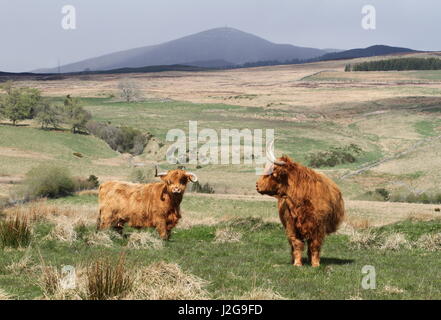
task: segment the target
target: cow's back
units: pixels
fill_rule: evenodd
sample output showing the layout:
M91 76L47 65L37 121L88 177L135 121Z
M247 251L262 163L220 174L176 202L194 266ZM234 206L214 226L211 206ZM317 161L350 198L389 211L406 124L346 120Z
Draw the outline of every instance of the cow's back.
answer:
M143 185L114 181L108 182L101 185L99 189L99 222L105 226L115 225L119 221L125 221L130 220L132 212L140 212L142 203L140 197L142 193Z

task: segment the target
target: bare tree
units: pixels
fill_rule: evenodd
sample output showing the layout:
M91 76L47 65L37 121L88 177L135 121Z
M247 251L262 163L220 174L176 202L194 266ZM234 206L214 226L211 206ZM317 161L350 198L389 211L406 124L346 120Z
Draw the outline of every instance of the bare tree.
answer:
M120 90L120 94L121 98L125 100L127 102L131 102L135 100L140 97L140 91L138 85L132 80L128 79L124 79L120 81L118 85L118 89Z

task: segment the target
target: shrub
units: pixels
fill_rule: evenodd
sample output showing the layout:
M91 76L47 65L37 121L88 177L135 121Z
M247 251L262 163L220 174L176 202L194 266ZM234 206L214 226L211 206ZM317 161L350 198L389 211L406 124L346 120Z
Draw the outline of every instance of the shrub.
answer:
M191 190L191 192L200 193L214 194L215 192L214 188L208 183L206 183L203 185L202 185L197 181L194 183L193 184Z
M340 164L353 163L357 161L356 157L362 153L362 149L358 145L350 144L349 146L343 147L336 147L332 148L328 151L320 151L316 153L311 153L307 156L308 162L310 166L318 168L323 167L333 167Z
M26 175L24 182L25 191L25 198L30 199L41 197L56 198L71 195L75 190L75 182L66 168L43 164L30 170Z
M86 125L87 130L92 134L97 137L105 141L112 149L122 153L130 153L134 155L138 155L143 153L145 147L148 141L152 136L148 134L144 134L140 131L136 129L129 127L116 127L108 123L102 123L94 121L89 121Z
M140 91L138 86L137 83L132 80L128 79L124 79L120 81L118 85L118 89L120 90L120 97L126 101L127 102L131 102L135 100L141 96Z
M20 121L27 119L32 119L35 114L35 110L41 102L41 95L38 89L24 87L20 88L15 87L11 81L6 81L1 87L5 92L5 94L0 96L0 116L8 119L12 122L14 126Z
M401 193L396 193L391 195L390 200L393 202L403 202L414 203L435 204L441 204L441 194L437 193L418 193L420 194L412 193L405 194Z
M63 112L64 117L64 121L70 126L72 133L76 133L85 129L87 123L92 117L91 113L86 110L82 107L78 98L74 98L69 95L67 95L64 101Z
M36 110L36 117L37 122L41 125L41 129L47 129L52 126L55 130L62 122L62 111L63 111L61 107L52 105L46 102L40 105Z
M383 188L378 188L375 190L375 194L376 193L383 197L384 200L387 201L390 199L390 193L387 189Z
M99 183L98 178L94 175L90 175L89 178L86 179L77 177L78 178L74 178L75 187L75 191L91 190L99 187Z
M131 271L125 266L125 255L121 254L116 264L107 258L102 258L95 261L88 267L86 272L87 282L87 298L91 300L105 300L115 298L121 298L128 294L132 288L133 283L133 279L131 275Z
M144 184L149 183L154 181L154 174L153 169L147 169L135 168L131 173L129 177L129 180L134 183L140 183Z
M25 247L29 245L31 241L31 227L26 217L21 215L16 215L15 217L6 219L6 220L0 222L0 245L3 247L13 247L11 248Z

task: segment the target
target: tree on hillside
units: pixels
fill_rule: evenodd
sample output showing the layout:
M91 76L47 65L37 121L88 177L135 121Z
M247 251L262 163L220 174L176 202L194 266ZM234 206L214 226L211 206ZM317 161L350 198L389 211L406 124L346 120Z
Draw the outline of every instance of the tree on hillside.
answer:
M131 102L140 97L140 91L138 86L134 81L127 79L123 79L125 80L120 81L118 85L119 91L120 89L120 94L121 98L125 100L127 102Z
M36 119L39 124L40 124L42 129L46 129L50 127L51 126L55 129L59 127L59 126L62 122L62 111L60 107L58 106L50 105L52 104L46 102L41 104L39 108L37 108L36 115L35 119Z
M85 125L91 118L91 114L82 107L78 98L74 98L69 95L67 95L64 101L64 121L70 126L72 133L77 133L77 132L85 129Z
M2 85L2 89L5 91L5 95L1 96L0 101L0 112L1 116L11 121L14 126L20 121L27 119L31 119L35 115L35 111L41 103L41 95L39 89L29 88L18 88L14 87L12 82L9 81Z

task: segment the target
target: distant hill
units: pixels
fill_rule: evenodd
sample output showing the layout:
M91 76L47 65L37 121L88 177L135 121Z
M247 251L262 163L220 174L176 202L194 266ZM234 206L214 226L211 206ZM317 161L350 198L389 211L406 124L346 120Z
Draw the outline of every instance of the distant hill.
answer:
M60 67L61 73L107 70L123 68L135 68L159 65L193 65L203 67L215 68L242 64L250 62L276 60L281 61L296 59L309 59L321 56L328 51L312 48L302 47L286 44L276 44L254 35L232 28L216 28L157 45L137 48L109 54L66 65ZM39 73L57 73L59 68L51 68L47 69L40 69L33 71Z
M151 73L171 71L182 71L191 72L211 70L212 68L199 67L195 66L177 65L165 65L161 66L151 66L135 68L123 68L100 71L86 71L82 72L62 73L35 73L25 72L21 73L3 72L0 71L0 82L10 80L23 80L27 79L40 80L58 80L63 79L70 76L80 75L107 74L116 74L139 73Z
M332 60L349 59L365 57L378 56L394 54L403 53L410 53L419 52L408 48L394 47L383 45L375 45L365 48L360 48L347 50L338 52L334 52L328 53L316 59L321 61Z

